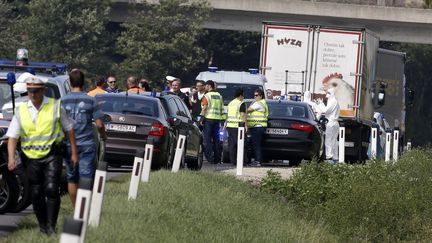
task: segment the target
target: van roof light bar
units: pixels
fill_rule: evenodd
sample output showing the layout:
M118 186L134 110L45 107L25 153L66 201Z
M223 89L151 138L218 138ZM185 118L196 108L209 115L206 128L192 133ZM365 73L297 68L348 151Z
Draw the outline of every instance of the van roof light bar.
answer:
M218 68L219 67L208 67L208 71L211 72L217 72Z
M10 69L21 70L26 71L31 68L32 69L36 72L56 74L59 75L66 74L67 66L66 64L61 63L39 62L29 62L28 65L16 65L16 61L6 60L0 60L0 69Z
M258 69L250 68L248 70L250 74L258 74Z

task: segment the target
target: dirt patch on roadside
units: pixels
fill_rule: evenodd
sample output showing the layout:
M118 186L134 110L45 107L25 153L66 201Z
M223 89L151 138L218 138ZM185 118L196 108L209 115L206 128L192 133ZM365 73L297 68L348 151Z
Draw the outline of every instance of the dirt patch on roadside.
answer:
M271 170L278 173L282 176L283 179L288 179L293 174L294 170L298 169L299 168L287 167L245 167L247 168L243 168L243 172L241 176L236 176L236 168L229 169L225 170L221 170L221 172L233 175L242 180L251 182L254 184L258 184L261 180L261 179L267 175L267 171Z

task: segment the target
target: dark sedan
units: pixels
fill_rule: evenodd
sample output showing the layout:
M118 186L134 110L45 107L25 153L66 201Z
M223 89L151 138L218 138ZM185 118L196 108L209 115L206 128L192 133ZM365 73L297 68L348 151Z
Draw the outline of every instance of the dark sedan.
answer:
M272 160L289 160L291 165L296 165L300 163L302 159L320 158L323 151L323 132L311 109L307 103L291 101L286 101L266 100L269 108L268 126L264 135L262 145L263 155L265 162ZM248 153L251 155L254 153Z
M163 106L167 113L168 119L177 136L182 128L187 131L186 136L186 149L182 161L183 161L182 165L186 164L188 168L193 170L197 170L201 169L203 162L203 155L202 134L200 130L196 124L192 121L192 117L186 105L182 99L178 96L172 93L163 93L158 96ZM175 125L173 120L177 120L181 121L179 125Z
M107 134L108 138L106 142L105 159L110 165L116 166L133 164L135 154L137 149L144 149L148 138L152 137L154 141L154 151L152 165L152 169L157 169L167 166L172 159L174 147L175 136L171 127L167 120L167 116L158 98L140 95L123 93L121 94L100 94L95 97L103 113L110 116L110 122L106 123Z

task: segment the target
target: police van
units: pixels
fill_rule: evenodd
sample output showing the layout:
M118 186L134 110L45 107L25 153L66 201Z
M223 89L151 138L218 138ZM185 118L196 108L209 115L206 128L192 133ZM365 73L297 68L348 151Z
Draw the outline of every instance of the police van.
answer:
M216 83L216 91L222 95L225 108L225 110L228 104L234 97L235 90L239 88L243 89L246 100L254 100L254 91L257 89L262 89L267 96L265 86L267 82L266 77L258 73L258 69L251 69L247 72L243 71L218 71L218 67L209 67L208 71L200 72L196 78L196 80L201 80L206 81L211 80Z
M264 92L266 100L267 98L267 93L265 87L267 81L266 77L258 73L258 69L249 69L248 72L242 71L218 71L218 67L209 67L208 71L200 72L196 78L196 80L200 80L204 81L213 80L216 84L216 91L222 94L225 111L227 114L227 106L230 101L234 99L235 90L239 88L243 89L244 93L244 101L249 103L254 101L254 93L256 89L262 89ZM222 129L219 132L220 141L222 142L222 159L225 163L229 163L228 140L228 134L226 130Z
M69 93L71 89L69 79L66 70L67 65L60 63L29 62L27 65L17 66L14 61L8 60L0 60L0 103L1 111L0 118L11 119L13 115L12 92L10 87L7 82L7 77L8 73L14 73L16 82L13 86L13 92L15 104L17 108L21 102L26 102L28 99L26 88L25 79L30 75L35 75L45 83L45 96L52 98L59 99Z

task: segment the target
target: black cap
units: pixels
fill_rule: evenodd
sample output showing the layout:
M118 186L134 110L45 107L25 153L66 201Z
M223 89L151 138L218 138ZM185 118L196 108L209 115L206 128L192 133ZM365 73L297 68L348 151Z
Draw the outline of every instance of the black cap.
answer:
M215 86L215 82L211 80L209 80L205 82L205 85L210 85L213 89Z

